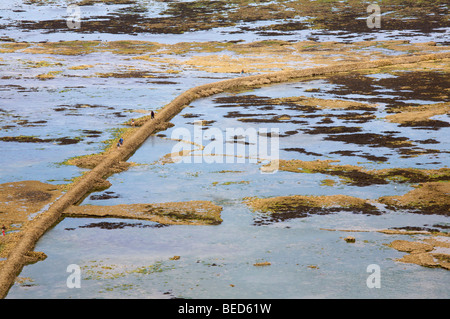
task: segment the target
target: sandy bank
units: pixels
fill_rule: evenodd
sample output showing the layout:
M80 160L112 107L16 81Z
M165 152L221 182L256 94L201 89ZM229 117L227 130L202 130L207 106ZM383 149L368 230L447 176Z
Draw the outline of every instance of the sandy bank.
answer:
M389 122L393 122L403 124L413 124L415 123L429 120L432 117L436 115L442 115L450 113L450 102L445 102L441 103L430 104L418 106L413 107L403 108L395 113L390 115L386 116L386 118ZM395 112L397 110L391 110Z

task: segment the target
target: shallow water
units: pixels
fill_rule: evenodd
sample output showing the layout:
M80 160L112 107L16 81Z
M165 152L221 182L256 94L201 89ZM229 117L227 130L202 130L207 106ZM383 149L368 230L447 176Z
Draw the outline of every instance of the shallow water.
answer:
M381 206L382 215L370 215L345 212L276 220L267 215L250 211L242 200L249 196L320 195L342 194L371 199L387 195L401 195L412 189L410 183L392 182L384 185L350 186L334 175L279 172L262 175L260 168L265 163L238 162L238 157L206 156L201 163L194 163L198 156L191 157L192 162L162 164L156 162L180 143L170 139L177 129L184 128L193 135L196 120L215 121L205 128L203 144L209 144L214 129L224 132L228 128L277 128L281 132L279 158L305 160L330 159L371 169L399 167L436 168L448 166L449 126L435 130L406 127L380 120L388 114L387 109L402 103L427 104L438 102L437 98L402 88L399 73L367 74L358 79L341 77L275 85L236 94L221 94L195 101L172 120L174 127L149 138L129 160L138 164L110 177L112 198L101 200L88 196L81 205L107 205L202 200L208 200L223 207L221 224L214 226L164 226L151 222L122 219L66 218L46 233L36 246L36 251L46 252L48 259L25 267L19 277L26 279L23 284L16 283L8 293L9 298L450 298L448 271L396 262L404 254L386 246L395 239L417 239L421 236L384 235L374 230L396 227L427 227L448 226L448 217L387 210ZM2 54L7 63L0 63L1 74L0 137L26 135L44 139L66 137L79 140L77 144L1 142L0 183L22 180L36 180L64 185L84 170L59 164L70 157L100 152L106 139L113 138L124 121L143 115L132 110L158 109L188 88L237 75L184 70L176 74L164 74L168 78L158 79L167 66L107 53L95 53L79 56L56 56L64 66L64 76L44 81L34 77L45 71L30 68L25 61L47 61L48 55L17 53ZM258 28L285 22L280 20L241 22L234 26L177 34L93 32L85 33L70 30L20 29L19 20L38 22L53 20L65 15L65 0L34 6L7 0L0 5L2 37L22 41L97 40L141 40L165 43L216 41L305 40L347 42L366 40L382 40L407 39L416 42L448 43L448 27L436 27L429 31L385 29L366 31L312 29L264 33ZM427 154L403 157L400 149L330 140L328 134L314 134L309 131L318 126L360 127L361 132L404 137L415 143L414 149L437 150ZM343 115L364 114L363 110L317 110L312 113L285 105L268 105L263 99L299 96L340 99L379 104L371 113L375 119L360 123ZM128 6L96 4L82 8L85 21L95 20L104 15L116 14ZM89 77L94 73L125 72L135 66L156 78L115 78ZM66 283L70 263L81 266L81 288L68 288ZM370 274L366 269L372 263L381 267L381 288L368 288L366 281ZM149 18L159 17L168 7L167 3L152 1L141 14ZM279 115L289 115L291 120L267 122L245 122L238 120L251 118L267 120ZM72 72L68 67L82 64L94 65L89 70ZM253 96L248 104L224 99ZM323 228L365 230L370 232L327 231ZM347 236L356 236L356 243L350 244L342 240ZM362 79L369 84L362 90L354 86ZM108 222L113 229L104 229L95 223ZM334 180L335 186L322 185L325 179ZM331 117L333 124L319 123L326 117ZM270 266L253 266L260 262L271 262ZM221 142L224 151L232 139ZM395 55L400 53L385 49L384 54ZM448 122L448 115L433 118ZM292 21L305 21L306 17L298 17ZM169 260L174 256L180 256L180 260ZM232 158L232 163L220 162Z
M140 222L140 226L111 230L92 228L79 228L99 220L83 218L78 219L67 218L46 234L36 248L45 251L49 256L46 260L24 268L20 276L33 278L26 286L14 285L7 298L250 298L424 298L449 298L446 271L395 262L402 254L383 245L395 239L405 239L405 236L395 236L376 233L350 233L319 230L323 227L354 228L393 226L398 223L420 224L425 220L429 223L434 218L398 213L372 217L344 213L291 220L268 226L256 226L252 224L254 215L241 204L226 203L222 215L224 222L218 226L170 226L159 228L142 226L154 226L154 222ZM82 270L81 287L69 289L66 285L68 274L66 269L69 264L78 264ZM366 269L372 263L381 267L381 288L368 288L366 281L370 274ZM348 244L342 238L348 235L356 236L358 243ZM253 263L270 261L270 266L254 266ZM106 219L107 222L125 222L117 219ZM175 255L180 256L180 260L169 260ZM130 224L138 222L124 220Z
M43 251L49 256L46 260L25 268L20 276L32 278L33 282L13 286L7 298L175 298L425 298L449 298L448 273L441 269L430 269L394 261L404 254L385 246L395 239L413 239L421 236L384 235L373 231L393 227L447 225L449 219L445 216L423 215L383 209L383 214L377 216L344 212L274 221L263 214L250 211L242 201L246 196L317 195L343 194L365 198L376 198L386 195L404 194L411 189L411 185L395 183L362 187L351 186L339 183L339 179L321 174L302 174L279 171L273 174L261 174L260 164L248 163L155 163L164 155L170 153L178 142L169 139L175 129L182 127L194 131L192 121L196 119L216 120L213 126L221 129L243 125L235 119L224 117L231 108L217 107L216 99L226 94L198 100L172 120L175 126L161 133L167 137L151 136L129 160L139 164L109 178L112 185L108 190L113 198L99 201L89 196L82 205L107 205L197 200L209 200L223 207L221 224L216 226L176 226L156 227L156 223L119 219L66 218L44 236L38 243L36 250ZM316 82L286 84L259 89L241 94L276 97L282 97L307 94L303 89L318 85L324 89L328 84L321 80ZM311 138L300 134L280 138L280 149L290 145L302 145L310 151L328 153L335 149L344 149L342 144L324 143L321 138ZM411 166L419 163L426 167L440 167L440 165L426 165L427 155L405 160L393 156L388 164L371 162L366 165L372 168ZM81 289L68 289L66 266L77 263L82 269ZM381 288L368 288L366 281L370 274L366 268L373 263L381 267ZM125 227L117 229L85 228L101 220L115 225L126 223ZM318 157L280 151L280 157L312 160ZM330 154L323 158L339 159L342 163L357 163L353 158ZM268 127L280 127L280 131L293 129L294 124L263 123ZM334 186L321 186L322 179L333 178L338 184ZM441 142L445 141L442 132L431 131L431 137ZM356 244L346 243L343 238L350 235L357 238ZM370 230L369 232L328 231L324 229ZM393 124L372 131L395 129ZM270 266L253 266L259 262L271 262ZM193 118L184 114L196 114L202 116ZM180 256L180 260L169 260L174 256ZM445 153L439 160L446 161ZM337 96L323 95L329 99ZM375 152L369 146L366 151Z

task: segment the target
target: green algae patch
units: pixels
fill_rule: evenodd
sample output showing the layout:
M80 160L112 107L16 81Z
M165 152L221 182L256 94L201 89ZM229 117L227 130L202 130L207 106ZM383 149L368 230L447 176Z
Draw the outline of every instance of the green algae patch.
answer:
M117 144L120 138L123 138L125 144L128 139L137 129L133 127L122 127L120 128L114 129L112 133L113 137L109 139L102 142L104 146L102 152L98 153L79 156L73 157L68 159L60 164L67 165L72 165L76 166L80 168L91 169L95 168L98 165L114 151L118 147ZM131 166L135 165L137 164L130 162L120 161L113 164L109 171L108 175L122 172L126 170Z
M103 147L102 151L98 153L79 156L76 156L68 159L60 164L67 165L74 165L81 168L93 169L104 159L112 152L117 148L117 144L122 137L125 142L136 130L136 128L130 127L119 127L121 128L116 128L111 131L112 138L102 141ZM122 168L116 171L120 172L126 169L131 163L120 161L119 163L115 163L116 168L120 167ZM114 172L117 169L113 169Z
M8 136L0 137L0 141L7 142L29 143L52 143L60 145L75 144L76 144L81 141L81 138L68 138L68 137L49 139L44 139L33 136L26 136L20 135L22 136Z
M186 202L175 202L163 203L119 205L111 206L96 206L92 205L76 206L72 206L64 212L64 217L91 217L114 218L128 218L153 221L165 225L219 225L222 221L220 216L222 207L214 204L208 201L188 201Z
M98 165L106 158L107 154L98 153L100 154L93 154L82 156L72 158L65 161L64 164L68 165L72 165L76 166L80 168L91 169L95 168ZM119 173L126 170L135 163L121 161L114 164L110 169L110 173Z
M134 139L125 140L125 146L120 151L114 152L103 161L104 165L95 166L94 172L88 172L78 186L68 191L56 205L52 205L48 210L40 215L44 218L37 222L30 233L24 234L25 244L21 245L14 250L3 269L1 280L2 296L10 285L11 278L15 277L23 265L22 257L43 233L60 218L67 207L77 202L89 191L92 184L99 175L103 177L114 163L125 158L138 148L143 141L154 131L151 124L146 123L143 130L137 132ZM282 73L225 80L220 82L204 85L188 90L165 107L158 115L157 123L161 120L166 121L173 117L185 106L197 98L211 95L235 88L245 88L286 81L316 75L323 75L338 72L355 70L363 67L373 68L391 63L413 63L424 58L418 56L406 58L395 58L388 61L373 62L350 64L346 65L341 63L337 66L321 68L314 70L300 70L296 72ZM72 216L88 216L109 217L140 218L153 220L160 223L195 224L215 224L220 223L218 219L211 218L209 208L201 206L184 205L178 202L174 208L172 204L167 207L162 204L134 204L139 206L134 208L127 204L123 207L101 206L94 206L92 210L86 206L73 206L67 210L76 209L85 209L88 211L74 211ZM282 202L275 208L284 213L279 215L314 212L319 213L345 209L369 212L367 211L377 212L376 208L365 200L344 197L340 195L335 195L339 197L320 197L315 201L310 197ZM69 54L73 51L77 54L87 54L98 49L98 43L74 43L65 48L52 44L54 48L54 54ZM437 59L445 55L426 56L425 59ZM220 211L220 207L212 209L212 212Z
M57 75L63 72L61 71L51 71L46 73L40 74L39 74L35 77L41 80L43 80L54 79L56 75Z
M240 29L231 32L255 32L261 36L275 34L289 34L293 31L308 29L322 30L349 33L359 33L367 29L367 4L359 1L341 1L333 0L311 1L307 0L283 1L216 0L212 1L201 0L189 1L157 1L164 2L164 6L154 18L146 14L149 3L135 0L83 0L74 2L80 6L92 6L100 3L106 6L115 5L121 5L121 9L113 14L98 16L87 17L83 19L83 31L89 33L99 33L122 34L126 33L179 34L196 31L235 26ZM449 27L445 1L411 1L403 2L396 0L385 0L381 2L383 13L383 29L396 31L417 30L427 33L436 28L445 28ZM68 29L64 19L53 19L37 21L23 20L18 24L22 30L51 30L55 32L61 32ZM27 4L40 5L51 3L56 1L34 0L25 0ZM299 21L298 16L306 18Z
M102 42L102 50L110 52L114 54L127 55L131 55L142 54L150 52L156 51L160 48L160 44L154 42L142 41L137 41L126 40L122 41L114 41Z
M21 42L9 42L7 43L1 43L0 46L0 53L11 53L24 50L32 46L32 44Z
M62 42L35 43L30 47L24 47L26 53L46 54L79 55L97 52L108 52L118 55L129 56L134 55L131 59L140 59L164 64L192 69L193 68L214 73L239 73L243 70L247 72L264 72L278 70L292 70L299 67L325 65L339 65L343 62L358 61L367 60L366 49L371 48L378 59L389 57L383 53L386 46L395 51L398 46L398 41L370 42L364 43L344 44L333 42L326 42L319 45L311 41L304 41L293 43L282 41L258 41L250 43L223 43L212 41L203 43L187 42L168 44L140 41L64 41ZM423 52L441 52L446 47L426 46L422 44L401 44ZM22 47L18 45L8 49L14 52L14 48ZM331 55L329 51L339 53ZM165 72L170 73L173 69Z
M337 182L331 179L325 179L321 181L321 186L334 186L336 183Z
M35 54L45 54L73 56L107 52L129 59L139 59L167 66L163 73L175 73L193 69L206 71L212 73L228 73L237 74L242 72L249 73L255 72L292 71L301 68L327 65L337 67L347 62L367 61L367 50L371 49L371 58L378 59L391 58L386 52L387 48L393 52L408 52L433 53L445 51L448 46L434 46L427 43L412 43L395 41L368 41L349 43L302 41L297 42L279 41L257 41L249 43L208 41L200 43L196 42L183 42L171 44L165 44L146 41L70 41L35 43L0 43L0 53L21 52ZM99 73L94 76L102 77L128 77L145 78L154 76L145 72L133 71L135 72L117 72ZM446 66L428 62L420 68L428 67L437 70ZM172 19L169 26L165 29L186 27L186 21L180 26L175 26ZM158 22L152 25L144 23L146 27L158 29L162 22ZM89 24L103 23L97 21L83 22L84 28L89 28ZM381 66L378 70L396 71ZM412 68L406 64L405 68ZM332 107L339 107L337 103Z
M224 182L219 184L218 182L213 182L212 184L213 186L220 185L225 185L223 186L230 185L237 185L248 184L251 182L247 181L227 181L229 182Z
M59 62L40 61L24 61L25 66L32 68L39 68L48 67L63 66L63 64Z
M25 53L42 54L46 54L69 55L83 55L92 53L98 50L97 46L99 46L101 42L97 41L77 41L45 42L47 43L36 43L21 51Z

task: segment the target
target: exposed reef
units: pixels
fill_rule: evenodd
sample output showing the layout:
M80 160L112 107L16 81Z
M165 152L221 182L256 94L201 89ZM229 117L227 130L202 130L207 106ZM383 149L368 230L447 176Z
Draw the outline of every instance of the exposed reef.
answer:
M385 246L392 248L401 252L406 252L407 254L400 258L395 259L399 262L415 264L425 267L432 268L442 268L450 271L450 234L445 232L420 230L419 231L407 230L395 230L391 229L369 230L347 229L323 229L322 230L330 231L349 232L357 233L360 232L377 232L389 235L404 235L409 237L407 238L417 237L412 240L397 239L389 243L385 244ZM355 236L348 236L350 237L356 240Z
M372 170L368 170L356 165L344 165L332 164L340 161L338 160L317 160L313 161L291 160L277 160L278 170L300 173L319 173L334 176L339 176L345 184L357 186L366 186L378 184L388 184L389 182L404 183L423 183L443 181L450 181L450 168L428 169L406 168L395 168ZM264 166L275 166L271 163Z

